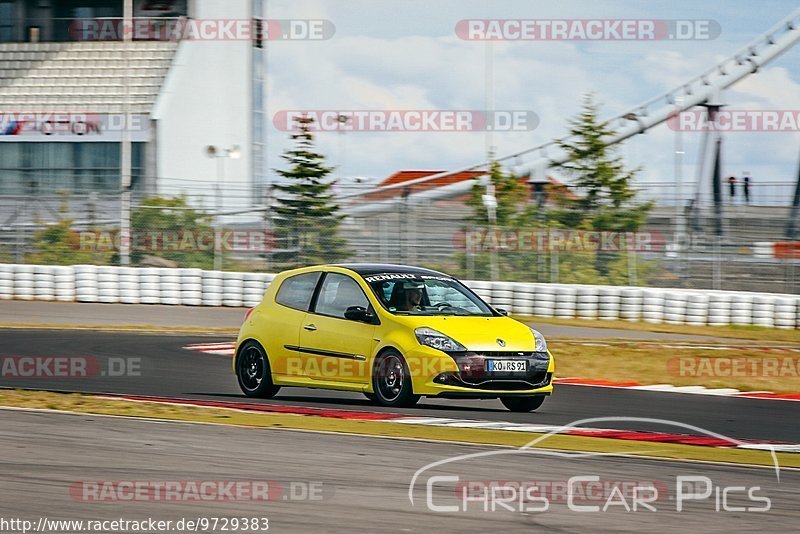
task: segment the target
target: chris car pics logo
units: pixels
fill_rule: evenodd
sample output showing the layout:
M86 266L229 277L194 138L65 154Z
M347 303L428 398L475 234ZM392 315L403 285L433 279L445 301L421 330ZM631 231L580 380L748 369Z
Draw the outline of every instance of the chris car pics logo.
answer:
M563 511L591 514L621 512L627 513L692 512L765 513L773 508L773 492L781 482L777 452L783 450L775 444L737 440L693 425L655 418L599 417L577 421L563 426L538 426L536 431L545 433L518 449L489 450L437 460L417 469L409 483L408 496L411 506L422 506L434 513L517 513L524 514ZM546 440L552 437L607 431L594 425L621 425L628 427L632 425L662 426L676 428L675 432L711 438L726 449L747 449L764 454L767 475L752 480L720 480L703 465L686 464L666 475L660 474L655 478L639 475L650 471L643 467L640 471L632 471L628 466L618 474L613 473L615 462L600 464L608 458L623 454L628 458L652 453L651 448L638 452L632 447L598 453L549 449ZM475 478L475 472L490 473L490 478ZM492 466L490 471L482 471L476 466ZM513 473L512 478L503 478L503 473ZM605 473L601 476L595 472L600 468ZM554 459L549 467L547 458ZM512 466L506 471L500 466ZM542 476L543 468L549 476Z

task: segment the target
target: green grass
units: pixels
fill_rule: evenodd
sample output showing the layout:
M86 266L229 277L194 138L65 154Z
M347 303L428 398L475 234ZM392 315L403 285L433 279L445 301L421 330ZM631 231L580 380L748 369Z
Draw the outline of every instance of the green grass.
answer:
M553 341L549 347L556 360L556 376L606 380L617 382L633 381L645 384L667 383L680 386L699 385L711 388L735 388L744 391L772 391L782 393L800 393L800 352L766 351L753 348L739 348L727 350L698 349L689 347L670 347L630 344L599 346L567 341ZM716 370L713 358L727 358L745 361L745 368L737 369L725 363ZM708 361L688 360L694 358L701 358ZM677 359L688 358L682 363ZM763 368L764 363L771 367Z
M617 320L612 321L580 319L552 318L525 316L514 316L518 320L528 323L536 323L583 327L666 333L725 338L736 339L800 344L800 330L786 330L754 326L701 326L658 324Z

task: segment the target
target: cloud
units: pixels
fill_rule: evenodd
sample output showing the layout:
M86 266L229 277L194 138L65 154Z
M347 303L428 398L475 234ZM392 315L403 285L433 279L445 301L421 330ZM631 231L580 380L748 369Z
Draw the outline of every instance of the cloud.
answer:
M485 3L410 2L401 10L392 3L358 2L347 5L316 2L271 3L270 18L332 18L338 33L330 41L270 43L268 58L268 115L287 109L484 109L486 105L486 76L491 74L495 109L535 111L541 122L534 132L496 133L491 138L498 154L510 154L551 140L566 133L568 119L578 113L582 94L593 90L605 116L620 113L695 76L744 45L743 40L774 23L780 15L754 15L745 20L736 17L756 9L740 2L733 17L718 17L724 31L720 40L701 42L568 43L478 43L459 40L452 31L456 20L495 11L501 16L531 16L528 3L500 3L490 9ZM319 147L336 165L344 157L343 174L381 178L401 169L453 169L484 160L488 136L483 133L375 133L319 134ZM793 51L724 94L729 106L765 109L800 109L800 74L796 66L799 53ZM797 134L748 134L726 135L726 163L732 167L761 166L765 173L790 179L797 160ZM632 166L643 165L642 182L672 181L675 133L664 125L628 141L622 151ZM691 4L677 2L649 16L703 18L709 15ZM269 167L280 166L279 153L289 145L288 135L269 126ZM699 134L683 134L687 164L684 176L693 176ZM618 2L613 5L617 15L648 16L636 3ZM575 5L548 9L548 16L589 16ZM490 74L486 64L486 48L491 45L493 64ZM512 5L522 9L515 15Z

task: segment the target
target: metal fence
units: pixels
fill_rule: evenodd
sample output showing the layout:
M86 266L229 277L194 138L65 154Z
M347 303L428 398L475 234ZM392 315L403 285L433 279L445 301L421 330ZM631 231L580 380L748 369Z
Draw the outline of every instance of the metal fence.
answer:
M725 203L720 237L708 205L694 214L666 202L653 208L644 227L637 234L579 232L545 226L537 222L517 227L497 227L476 219L464 196L449 199L420 201L399 192L368 215L351 210L373 199L353 196L340 204L347 214L335 228L312 227L312 239L325 239L335 233L344 240L344 255L321 260L412 264L443 270L467 279L570 284L598 284L800 293L800 250L785 238L790 215L789 206ZM218 217L214 190L198 195L188 186L163 191L166 196L184 195L182 204L161 205L142 195L134 196L131 241L131 266L199 268L271 273L293 265L293 258L302 257L302 239L280 231L280 222L268 197L258 203L249 190L226 187L223 192L223 215ZM82 192L68 194L51 193L0 196L0 262L60 265L82 264L119 265L119 194ZM338 194L366 190L363 184L346 188L338 186Z

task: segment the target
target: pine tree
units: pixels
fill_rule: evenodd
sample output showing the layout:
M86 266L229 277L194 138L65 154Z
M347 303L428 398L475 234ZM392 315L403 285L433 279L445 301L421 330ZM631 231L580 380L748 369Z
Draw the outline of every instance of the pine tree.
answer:
M577 191L577 198L564 197L559 200L563 209L552 215L567 227L578 228L588 223L593 230L636 231L643 223L652 204L632 205L636 193L631 184L640 169L626 170L622 158L616 155L614 147L606 144L606 139L614 135L615 131L598 117L598 107L590 94L584 100L583 108L578 117L570 122L570 139L575 141L560 141L559 146L569 154L569 160L559 166L573 177L572 186Z
M324 165L325 157L315 151L314 138L311 131L315 120L308 117L297 118L298 130L289 137L296 143L293 148L285 151L282 157L289 165L289 170L275 170L286 180L274 186L276 203L272 210L275 216L273 220L277 249L273 255L274 263L283 268L339 261L348 256L345 240L338 236L338 227L342 219L332 191L333 182L327 179L333 169Z
M592 96L585 96L582 112L570 122L570 141L559 141L559 146L568 153L569 159L559 167L573 177L571 188L576 190L576 197L562 196L559 200L560 208L549 213L548 218L559 225L568 228L598 231L632 232L638 230L645 222L653 203L635 204L636 191L631 184L640 169L627 170L621 157L616 155L614 147L606 144L606 140L615 134L613 127L599 119L598 107ZM609 274L610 264L619 257L616 253L598 252L595 261L595 268L603 277Z

